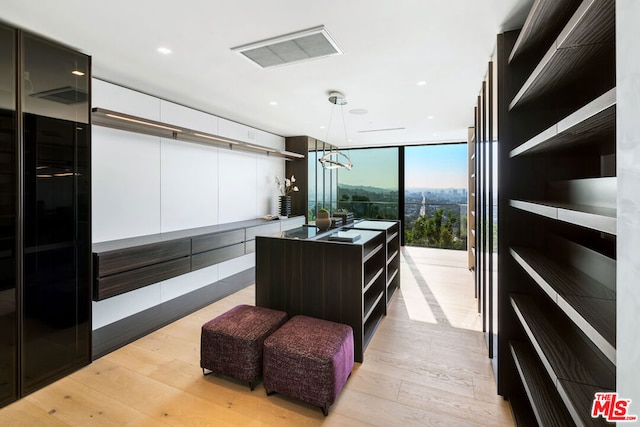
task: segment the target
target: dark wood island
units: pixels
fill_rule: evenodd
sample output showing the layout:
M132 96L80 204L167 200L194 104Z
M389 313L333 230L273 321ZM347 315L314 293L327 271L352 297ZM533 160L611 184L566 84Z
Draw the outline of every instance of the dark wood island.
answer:
M387 234L384 230L356 229L345 229L320 232L314 227L304 226L272 235L256 237L256 305L286 311L290 317L300 314L346 324L354 329L355 361L362 362L364 351L386 311L387 269Z

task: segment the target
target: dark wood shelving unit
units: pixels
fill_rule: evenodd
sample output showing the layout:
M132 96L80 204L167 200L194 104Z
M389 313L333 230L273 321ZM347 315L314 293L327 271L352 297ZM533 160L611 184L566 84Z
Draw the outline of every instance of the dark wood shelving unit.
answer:
M560 86L568 80L574 78L576 69L590 63L612 44L614 39L615 1L589 0L584 0L580 5L558 36L553 44L510 102L509 106L510 110L521 104L533 99L554 88ZM529 31L525 27L522 31Z
M616 209L612 208L558 202L511 200L510 205L515 208L552 219L577 225L615 235L617 222Z
M533 411L539 425L607 425L603 418L593 419L590 411L596 391L616 390L616 247L617 222L616 135L615 0L535 0L523 29L502 34L498 38L498 116L500 140L498 151L500 196L498 222L499 290L498 393L513 401L514 418L523 420Z
M583 413L582 409L587 406L585 402L579 399L585 396L579 390L585 387L598 391L613 391L615 387L615 367L611 362L605 361L598 355L598 350L576 330L572 329L559 333L553 324L532 298L524 295L511 295L511 301L514 309L548 375L551 379L576 425L600 425L599 420L590 418L590 412ZM594 394L591 394L589 404L593 399Z
M511 342L511 353L524 387L538 425L547 426L566 426L572 424L571 416L563 403L561 398L553 383L549 378L547 374L527 345L519 342Z
M599 140L604 135L613 133L615 129L616 95L616 89L613 88L580 109L514 149L510 153L510 157L534 153L544 150L551 150L589 142L591 140Z
M385 232L385 247L386 259L384 273L386 286L385 287L385 301L388 306L394 293L398 289L400 285L400 222L387 220L367 220L360 221L348 226L351 229L357 229L381 231Z
M304 227L271 236L260 236L256 238L256 305L284 311L291 317L300 314L346 324L352 327L354 333L355 361L362 363L365 349L386 312L387 278L388 265L399 262L398 255L388 264L387 248L389 243L384 222L375 224L379 229L344 228L316 234L315 227ZM360 236L352 242L335 241L330 239L331 235L340 232ZM397 271L393 281L399 279ZM399 225L396 221L391 227Z
M550 45L553 40L549 34L557 34L563 27L579 5L581 0L536 0L532 6L528 16L509 56L508 61L510 62L520 54L528 50L541 47L546 48Z
M583 330L592 341L612 363L615 363L616 323L616 293L605 285L574 267L563 265L553 261L539 251L529 248L510 248L511 255L524 270L571 320Z

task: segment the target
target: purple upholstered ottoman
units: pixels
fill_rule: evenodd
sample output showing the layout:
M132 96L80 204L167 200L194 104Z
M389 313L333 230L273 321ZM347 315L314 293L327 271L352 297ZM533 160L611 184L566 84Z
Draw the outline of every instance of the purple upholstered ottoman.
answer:
M240 305L206 323L202 326L201 341L201 357L200 364L204 373L206 369L218 374L226 375L248 383L252 391L256 380L262 375L263 359L263 344L265 339L287 321L287 314L283 312L256 306Z
M300 315L294 317L264 341L264 352L263 383L268 395L277 392L320 407L326 417L329 408L342 389L354 365L354 353L353 332L350 326Z

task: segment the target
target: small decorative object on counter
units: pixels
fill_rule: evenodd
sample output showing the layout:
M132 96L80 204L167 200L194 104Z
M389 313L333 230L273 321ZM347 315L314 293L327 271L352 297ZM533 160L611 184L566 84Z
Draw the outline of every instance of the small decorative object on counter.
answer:
M298 192L299 188L293 184L296 180L294 175L292 175L291 178L282 179L276 176L275 179L279 190L281 194L279 198L279 215L282 216L287 217L291 215L291 196L294 192Z
M317 214L316 220L315 223L318 228L322 231L328 230L330 228L331 224L331 219L329 215L329 211L325 209L320 209Z

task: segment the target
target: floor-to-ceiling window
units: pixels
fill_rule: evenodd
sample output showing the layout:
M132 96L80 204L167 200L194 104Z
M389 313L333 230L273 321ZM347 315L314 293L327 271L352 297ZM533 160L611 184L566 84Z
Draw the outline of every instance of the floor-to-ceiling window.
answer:
M399 219L399 176L398 147L354 149L344 151L350 156L353 166L352 170L342 169L337 169L337 208L352 212L356 218L377 219Z
M453 144L428 145L405 147L404 179L405 181L404 202L405 245L467 250L467 143Z
M315 221L318 210L323 208L333 212L337 209L337 183L338 169L324 169L319 161L321 157L335 147L318 140L312 139L308 148L308 154L307 158L308 166L308 180L309 184L308 195L307 217L309 221Z

